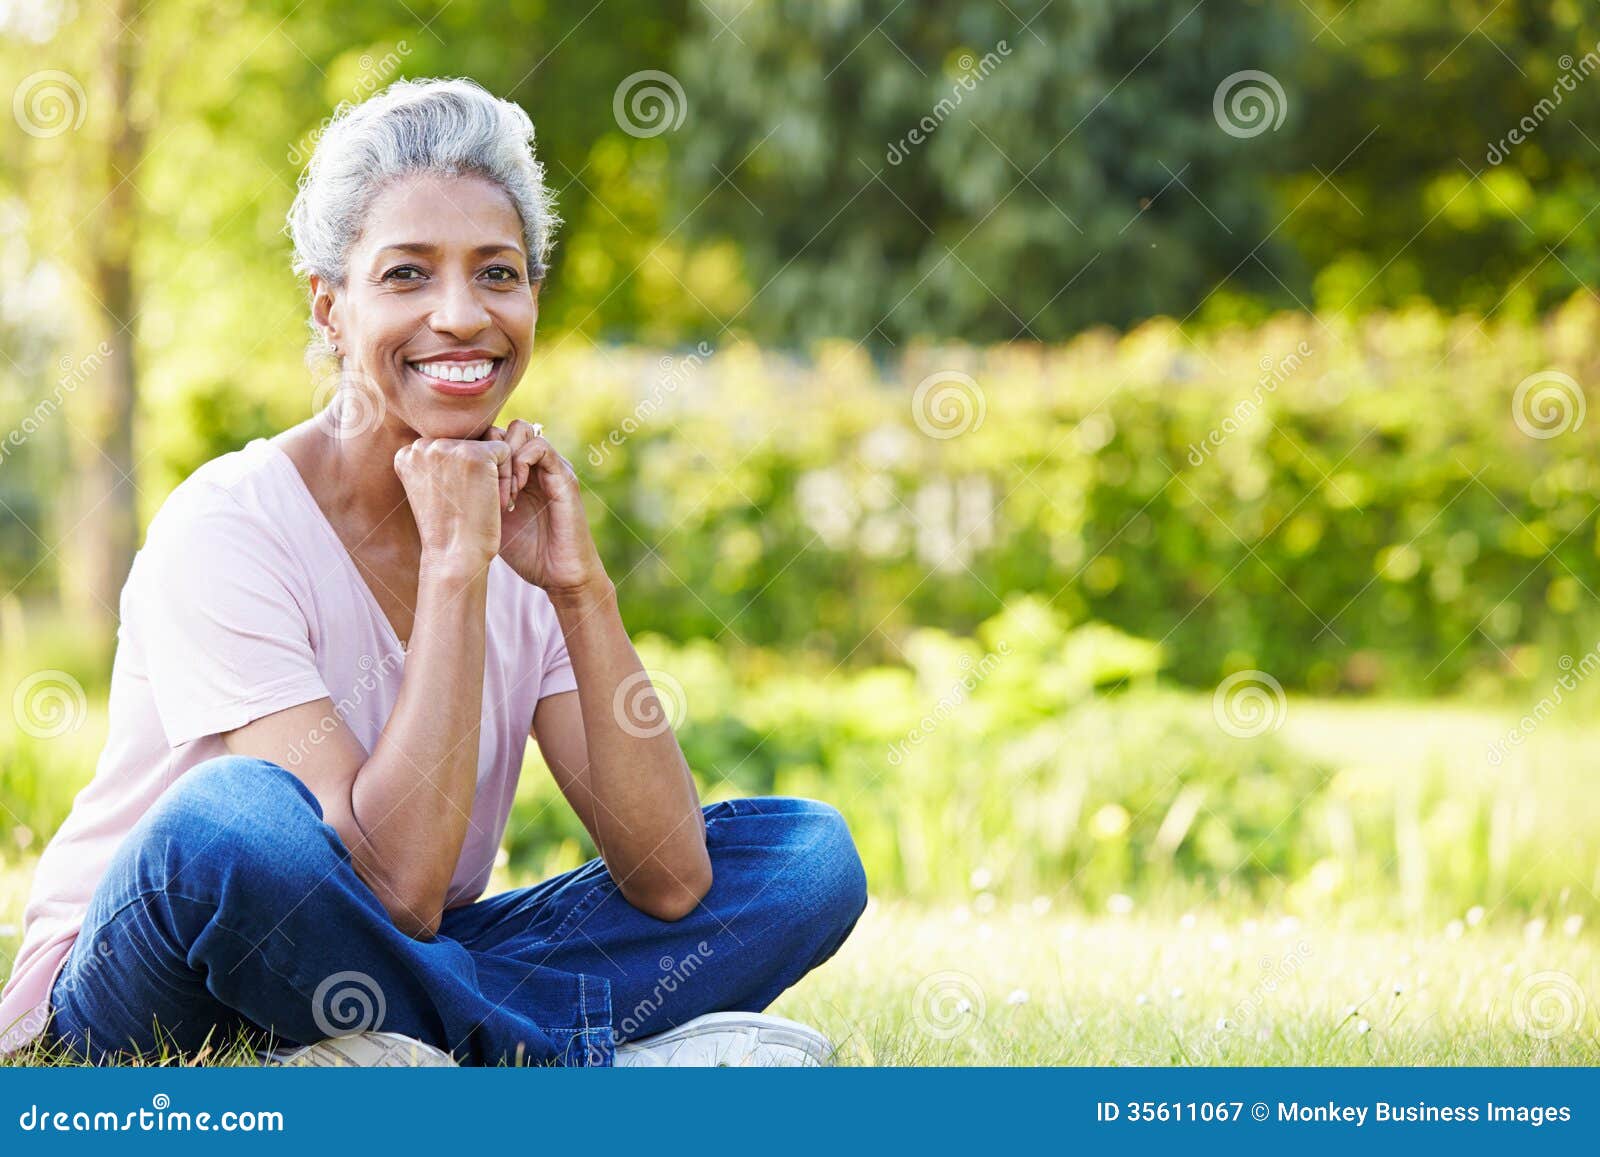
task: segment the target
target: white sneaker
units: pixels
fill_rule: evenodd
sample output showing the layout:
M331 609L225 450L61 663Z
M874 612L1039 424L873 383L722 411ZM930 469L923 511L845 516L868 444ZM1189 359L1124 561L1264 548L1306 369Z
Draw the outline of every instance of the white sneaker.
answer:
M449 1053L416 1039L390 1032L368 1031L324 1040L309 1046L275 1050L262 1055L263 1063L289 1067L459 1067Z
M815 1067L831 1065L835 1049L818 1031L792 1020L764 1014L729 1012L703 1015L665 1032L617 1046L614 1056L615 1067Z

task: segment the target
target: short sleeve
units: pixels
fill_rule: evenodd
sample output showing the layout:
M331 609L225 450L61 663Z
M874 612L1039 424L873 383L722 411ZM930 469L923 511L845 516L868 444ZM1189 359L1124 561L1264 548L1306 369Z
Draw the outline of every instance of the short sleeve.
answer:
M539 596L539 618L544 642L539 693L539 698L577 689L577 683L566 644L564 634L547 597L540 591Z
M170 746L176 747L205 736L224 733L281 710L329 696L313 657L308 616L294 589L300 569L279 536L223 491L213 489L161 512L134 564L123 611L124 626L139 638L154 702Z

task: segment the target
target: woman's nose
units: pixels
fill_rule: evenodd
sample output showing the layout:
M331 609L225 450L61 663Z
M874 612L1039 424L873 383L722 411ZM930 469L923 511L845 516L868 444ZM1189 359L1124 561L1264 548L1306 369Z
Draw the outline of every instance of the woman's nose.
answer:
M457 338L468 338L481 331L489 323L490 315L477 298L470 285L463 282L452 282L444 288L442 296L430 319L431 326L436 332L447 333Z

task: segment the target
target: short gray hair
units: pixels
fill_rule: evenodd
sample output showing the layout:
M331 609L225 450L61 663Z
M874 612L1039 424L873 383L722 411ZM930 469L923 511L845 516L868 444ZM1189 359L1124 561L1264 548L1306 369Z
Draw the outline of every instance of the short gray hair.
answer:
M375 194L397 178L415 173L478 174L503 187L521 216L530 281L545 278L552 234L559 221L543 170L534 153L534 126L518 104L497 98L470 79L399 80L360 104L342 103L318 141L288 214L287 229L294 243L294 272L303 278L315 274L334 287L345 284L348 252L360 234Z

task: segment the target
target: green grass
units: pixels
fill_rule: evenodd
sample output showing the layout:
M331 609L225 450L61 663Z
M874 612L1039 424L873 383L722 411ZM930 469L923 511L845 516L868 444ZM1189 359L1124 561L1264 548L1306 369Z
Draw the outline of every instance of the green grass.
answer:
M841 1063L892 1065L1600 1065L1600 949L1585 926L1454 921L1441 928L1407 931L1315 925L1292 917L1213 910L1167 917L1138 913L1090 917L1052 912L1042 900L1003 906L981 892L972 904L940 909L875 901L840 954L780 999L772 1011L816 1024L840 1044ZM0 875L1 924L14 920L23 882L16 870ZM223 1042L199 1059L208 1064L254 1063L236 1043ZM0 941L7 955L17 947L14 932ZM28 1063L59 1063L36 1053ZM170 1056L165 1063L192 1063L196 1059Z
M1324 895L1291 883L1266 901L1216 898L1192 906L1119 900L1116 911L1082 912L1071 887L1034 895L980 865L962 899L916 903L875 898L842 953L781 998L772 1011L816 1024L840 1044L843 1063L898 1065L1600 1065L1600 938L1592 916L1592 842L1583 863L1567 863L1569 837L1593 829L1593 727L1548 728L1505 769L1487 767L1482 752L1506 726L1502 713L1429 704L1336 704L1292 700L1281 736L1291 747L1319 752L1364 794L1401 784L1423 772L1450 785L1436 808L1447 807L1489 776L1511 776L1527 813L1537 807L1545 854L1511 859L1511 883L1545 869L1536 905L1518 904L1513 888L1485 894L1451 915L1420 909L1377 887ZM0 976L15 953L32 860L0 867ZM203 1063L249 1063L251 1055L221 1041ZM491 891L533 881L501 869ZM1397 811L1395 824L1424 822L1426 808L1413 819Z
M785 995L772 1011L815 1023L841 1042L845 1062L894 1065L1600 1065L1600 952L1586 927L1457 925L1414 932L1319 926L1283 917L1209 911L1164 918L1137 914L1084 919L1019 905L983 914L971 906L939 911L875 903L839 956Z

